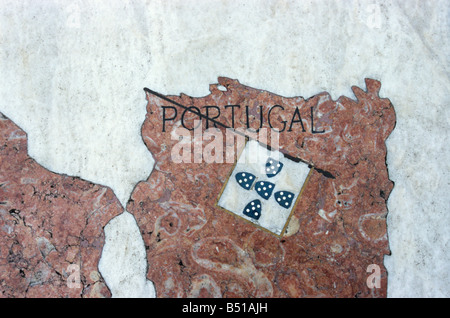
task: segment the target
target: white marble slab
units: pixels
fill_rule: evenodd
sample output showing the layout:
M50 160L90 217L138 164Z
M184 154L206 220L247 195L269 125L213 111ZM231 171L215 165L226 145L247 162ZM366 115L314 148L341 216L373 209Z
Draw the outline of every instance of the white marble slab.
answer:
M376 0L320 1L199 1L122 1L46 1L0 0L0 109L28 133L30 153L38 162L53 171L82 177L111 187L124 205L137 181L147 178L153 166L153 159L141 140L140 129L145 113L145 100L142 88L148 87L165 94L186 93L193 96L208 95L208 84L216 82L218 76L237 78L244 84L268 90L284 96L309 96L328 90L334 99L341 95L352 97L351 85L364 86L364 77L370 77L382 81L381 96L390 98L397 112L397 126L387 142L389 175L396 184L388 202L388 231L392 255L384 259L388 272L388 295L392 297L450 297L449 262L449 170L450 70L449 6L446 0L423 1L419 0L381 1ZM145 279L145 269L129 265L145 253L138 231L127 216L111 222L107 232L107 252L102 259L102 272L114 295L153 295ZM133 278L135 285L124 283L128 276ZM126 277L114 277L121 268ZM117 240L113 237L124 235L130 239ZM108 264L117 268L108 271Z

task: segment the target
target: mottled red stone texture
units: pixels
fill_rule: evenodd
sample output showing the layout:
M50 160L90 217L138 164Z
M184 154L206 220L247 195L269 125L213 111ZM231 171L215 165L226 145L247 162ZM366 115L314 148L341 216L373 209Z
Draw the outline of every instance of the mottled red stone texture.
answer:
M41 166L27 154L27 134L0 112L0 297L107 297L112 296L97 268L105 239L103 229L109 220L123 211L119 201L110 189L75 177L53 173ZM78 288L70 283L76 282L77 270L71 264L79 266L80 284Z
M219 77L218 82L227 89L221 91L216 84L210 86L210 94L199 99L184 95L167 97L185 106L196 106L204 112L204 105L220 106L221 115L217 120L228 126L232 126L231 111L223 109L225 105L242 105L235 109L235 127L246 127L245 106L249 106L250 126L256 129L259 125L259 105L264 109L264 127L268 127L267 110L274 105L282 105L286 110L272 113L272 126L282 129L281 120L287 120L286 131L280 133L280 151L309 163L315 168L294 211L286 232L279 238L217 207L216 203L223 185L233 167L233 163L172 163L171 150L178 140L171 140L171 131L179 124L183 109L179 107L177 120L166 121L166 132L162 132L162 106L174 106L167 101L147 92L147 114L142 129L143 140L155 158L155 168L147 180L136 185L126 209L136 217L146 246L148 261L148 279L154 282L158 297L386 297L387 273L383 263L383 256L390 253L386 228L387 201L394 184L388 178L385 141L395 126L395 111L389 99L379 98L380 82L366 78L366 91L356 87L352 88L357 100L341 97L335 102L326 91L307 99L300 97L286 98L269 92L242 85L236 80ZM366 269L371 263L381 267L381 288L369 288L366 281L370 274ZM299 108L305 131L296 123L292 131L287 132L295 106ZM311 106L314 113L314 129L325 133L312 134L310 113ZM186 126L193 127L192 120L199 118L194 114L186 114ZM203 118L203 129L207 122Z

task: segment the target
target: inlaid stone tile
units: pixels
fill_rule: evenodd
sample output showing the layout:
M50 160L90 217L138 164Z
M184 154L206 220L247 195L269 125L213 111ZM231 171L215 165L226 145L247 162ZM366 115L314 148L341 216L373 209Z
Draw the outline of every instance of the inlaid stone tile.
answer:
M237 80L218 78L218 84L210 85L210 95L194 98L186 95L168 96L146 89L147 113L142 128L143 140L155 158L155 167L148 179L135 187L126 209L136 217L146 246L148 262L148 278L155 283L157 297L386 297L387 275L383 262L383 256L390 253L386 228L387 200L393 187L387 172L385 141L395 126L395 111L389 100L379 96L381 82L366 78L366 89L352 87L356 100L344 97L333 100L326 91L308 98L286 97L240 84ZM268 150L267 156L250 164L241 164L243 149L252 144ZM286 215L279 224L264 217L274 215L286 210ZM247 153L251 160L256 155L255 151Z
M302 162L295 162L286 158L278 151L271 151L261 145L257 141L251 140L246 145L235 166L229 179L226 184L217 205L235 214L276 235L280 236L285 229L295 203L298 198L310 171L308 165Z

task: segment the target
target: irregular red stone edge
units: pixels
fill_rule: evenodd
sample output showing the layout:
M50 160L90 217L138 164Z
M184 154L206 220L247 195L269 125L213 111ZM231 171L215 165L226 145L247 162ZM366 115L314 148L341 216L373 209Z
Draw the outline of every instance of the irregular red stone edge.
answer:
M123 212L123 207L110 188L75 177L54 173L37 163L27 152L27 134L7 117L0 112L0 202L0 297L27 297L38 298L75 297L110 297L111 293L98 269L98 265L105 239L103 228L113 218Z
M379 81L369 79L365 79L367 90L366 92L355 86L351 87L357 97L356 101L342 95L338 100L332 102L357 103L364 99L366 93L367 94L376 95L376 98L379 98L378 93L381 85ZM157 144L152 144L151 141L145 139L143 134L141 134L145 143L155 158L155 167L147 181L148 183L157 174L161 174L158 169L158 162L156 154L162 150ZM228 88L229 85L240 85L238 81L229 79L224 77L219 77L219 84L211 84L210 87L211 94L204 97L210 96L214 90L218 90L217 86L222 85ZM383 98L383 100L387 100L389 105L393 113L393 123L389 130L388 128L383 139L383 143L385 147L385 141L394 128L396 123L395 118L395 113L389 99ZM169 96L174 99L181 103L184 100L189 100L196 99L183 94L178 95L180 96ZM386 205L386 203L393 186L393 182L388 178L387 178L392 184L383 198ZM153 113L151 107L152 101L147 94L148 101L149 103L147 107L147 116ZM129 201L127 210L132 211L136 203L133 199ZM381 293L374 293L379 297L385 295L386 289L386 284L384 283ZM141 190L138 183L133 192L134 195ZM384 280L382 282L386 282L387 273L384 268L382 275ZM381 249L384 250L384 254L390 254L389 248L386 247ZM387 173L386 157L385 153L383 160ZM305 102L314 98L322 94L322 93L314 96L305 101ZM151 268L149 268L149 280L151 277ZM146 121L142 126L142 131L144 130ZM149 253L148 257L152 257ZM249 89L254 90L254 89L249 87ZM273 94L268 92L267 92L269 94ZM140 202L141 204L145 202Z

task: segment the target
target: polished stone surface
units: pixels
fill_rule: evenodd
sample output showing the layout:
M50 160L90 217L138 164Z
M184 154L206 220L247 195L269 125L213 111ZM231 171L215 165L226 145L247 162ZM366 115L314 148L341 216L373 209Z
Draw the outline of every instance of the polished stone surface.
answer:
M379 95L390 98L395 107L397 125L386 141L389 177L395 184L387 202L388 211L387 224L391 255L383 258L388 274L388 297L450 297L449 207L450 177L450 121L450 64L447 59L450 48L450 7L447 0L425 1L421 0L277 1L250 1L118 0L81 2L69 1L1 0L0 4L1 56L0 111L28 133L28 154L50 171L79 177L111 188L124 207L137 181L147 179L153 167L152 155L145 146L139 132L145 115L146 102L141 89L146 86L167 95L177 95L181 92L197 97L209 94L207 84L216 82L219 75L236 78L243 84L277 93L283 96L313 96L322 91L328 92L335 101L341 95L355 98L350 86L365 87L364 78L369 77L383 82ZM147 292L145 248L133 217L124 214L105 228L106 242L101 259L105 266L98 268L115 297L152 297L153 293Z
M103 228L109 220L121 213L123 209L119 201L110 189L78 178L54 173L39 165L27 152L27 134L1 113L0 115L0 297L111 297L110 292L98 270L98 265L105 239Z
M396 121L394 109L389 99L378 97L381 82L366 78L366 90L352 86L356 101L343 96L334 101L326 91L306 99L299 97L286 98L270 92L242 85L236 80L220 77L217 84L210 85L210 94L199 99L182 94L178 96L158 96L147 89L147 114L142 129L143 140L155 158L155 167L149 178L135 187L126 209L135 216L146 246L149 265L147 278L155 283L156 297L386 297L387 276L382 257L390 253L386 228L387 207L386 202L394 185L387 175L385 140L394 128ZM250 127L257 127L259 116L263 114L263 128L268 128L270 107L281 104L285 109L272 116L272 121L280 126L286 120L286 127L279 135L279 150L284 154L309 164L313 170L284 233L279 237L265 231L251 223L224 211L216 205L222 188L234 166L234 161L205 163L195 151L190 162L173 162L172 149L182 142L176 132L181 125L193 129L200 115L189 111L181 118L187 107L195 106L204 113L206 105L216 105L220 110L216 127L225 134L226 127L246 128L249 119ZM369 288L367 280L370 274L366 269L373 264L380 267L381 288ZM201 143L194 133L191 140L193 145L204 152L209 143ZM161 106L171 106L178 109L176 118L174 110ZM202 117L202 130L206 128L206 119ZM224 153L229 149L224 138ZM229 105L241 105L230 110Z

